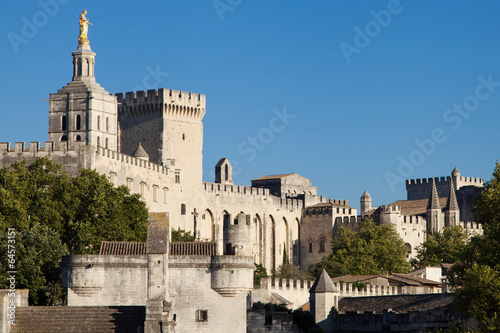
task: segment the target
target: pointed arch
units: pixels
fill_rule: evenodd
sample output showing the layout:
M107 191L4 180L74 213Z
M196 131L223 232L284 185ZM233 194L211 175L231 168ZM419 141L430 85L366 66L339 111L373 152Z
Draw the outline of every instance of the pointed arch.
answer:
M276 227L274 217L271 215L269 215L270 229L270 267L273 273L276 269Z

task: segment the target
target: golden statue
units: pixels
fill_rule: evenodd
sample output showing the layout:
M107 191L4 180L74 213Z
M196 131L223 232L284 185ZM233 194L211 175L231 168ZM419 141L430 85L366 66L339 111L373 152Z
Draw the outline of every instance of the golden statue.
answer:
M88 30L88 24L92 25L86 17L87 11L83 10L80 16L80 22L79 20L80 26L80 34L78 38L79 42L79 45L89 45L89 42L87 38Z

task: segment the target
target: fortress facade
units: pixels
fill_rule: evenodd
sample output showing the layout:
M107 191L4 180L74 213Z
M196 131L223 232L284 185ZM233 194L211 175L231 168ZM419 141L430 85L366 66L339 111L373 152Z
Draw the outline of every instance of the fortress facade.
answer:
M68 306L145 306L144 332L185 332L218 331L247 332L247 305L253 301L276 301L297 309L308 301L311 292L311 305L318 321L323 320L341 298L439 292L435 282L410 290L403 286L390 286L387 281L369 287L360 292L351 284L337 285L322 275L311 288L311 282L265 280L258 289L253 289L252 278L254 263L263 265L270 273L286 260L303 269L331 252L330 242L341 226L356 230L363 219L369 217L377 223L392 225L408 245L408 257L412 257L428 232L441 230L444 226L461 225L471 234L482 232L480 225L474 222L471 210L474 199L482 192L483 180L461 176L456 168L448 178L413 180L407 182L408 199L373 208L371 196L365 191L360 200L361 214L345 200L331 199L319 195L310 180L295 173L265 176L252 180L250 187L233 184L231 163L222 157L215 167L215 182L203 182L203 119L206 113L206 96L201 94L165 89L110 94L95 81L95 54L86 40L73 53L72 81L49 97L49 139L42 146L39 142L0 143L0 167L11 166L14 162L25 160L29 163L40 157L47 157L62 165L70 175L76 175L84 168L93 169L105 176L116 186L127 186L131 192L139 194L147 204L150 214L147 243L112 243L102 247L100 255L78 255L62 257L63 284L68 292ZM192 232L201 243L170 243L171 228L181 228ZM258 322L255 327L264 326L264 313L251 315L249 322ZM319 285L322 279L328 282L329 288Z
M355 229L364 217L373 217L377 223L391 223L409 246L409 256L414 256L416 247L423 241L430 230L440 230L447 225L462 225L473 234L481 232L470 211L473 201L483 187L483 179L464 177L455 169L450 177L435 179L411 180L407 182L408 199L377 208L371 207L371 198L367 192L361 196L361 214L345 200L334 200L319 195L310 180L294 173L261 177L253 180L251 186L235 185L232 179L232 166L225 157L215 166L215 182L203 182L203 119L206 113L206 95L165 89L110 94L96 82L94 73L95 55L88 44L83 44L73 54L72 81L49 97L49 140L42 146L39 142L23 143L0 143L0 167L8 166L17 161L47 156L59 163L71 174L78 174L82 168L89 168L107 176L113 184L126 186L134 193L140 194L151 212L168 212L171 227L191 231L200 241L215 241L220 254L248 253L256 264L261 264L270 271L278 268L286 254L292 264L305 268L329 253L331 240L340 225ZM237 247L225 240L225 225L240 214L246 215L247 233Z

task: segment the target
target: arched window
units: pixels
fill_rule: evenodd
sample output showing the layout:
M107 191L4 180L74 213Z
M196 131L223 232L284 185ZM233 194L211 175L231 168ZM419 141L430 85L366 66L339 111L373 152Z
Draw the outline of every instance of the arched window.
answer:
M61 137L61 141L68 141L68 139L66 135L64 135Z
M105 140L105 148L108 148L108 144L109 142L107 137Z
M97 147L100 147L100 137L97 137Z
M325 246L326 240L324 236L321 236L319 239L319 252L325 252Z
M78 115L76 117L76 130L80 130L81 128L81 117L82 116Z
M77 135L75 140L77 141L81 141L81 136L79 135Z
M186 206L185 204L181 204L181 215L186 215Z
M66 131L67 129L67 118L64 114L62 117L61 129L62 131Z
M410 257L412 251L412 248L410 244L408 243L405 244L405 245L407 248L407 258L411 258Z
M106 132L109 132L109 118L106 118Z
M100 116L97 116L97 130L101 131L100 130Z

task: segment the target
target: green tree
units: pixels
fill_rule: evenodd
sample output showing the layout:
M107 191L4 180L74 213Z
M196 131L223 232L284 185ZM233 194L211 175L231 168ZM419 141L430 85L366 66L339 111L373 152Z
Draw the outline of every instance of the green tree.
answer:
M454 265L455 275L450 276L450 282L455 290L455 304L464 311L467 316L473 316L478 322L482 332L497 332L500 325L500 165L497 161L491 180L485 183L485 188L481 195L476 199L475 206L473 210L477 222L482 223L483 234L473 237L464 250L462 263Z
M172 242L194 242L196 239L191 233L190 231L186 231L182 229L181 230L180 227L176 230L173 227L172 230L171 234L172 240Z
M16 162L9 168L0 168L0 237L5 240L7 228L13 228L16 233L16 260L19 265L17 279L17 288L30 288L30 300L32 304L57 304L61 302L60 284L61 276L60 264L61 256L65 254L98 254L101 241L145 241L147 230L147 207L138 195L130 195L129 190L123 186L116 188L103 176L94 171L84 169L77 177L70 177L67 173L62 171L62 166L46 158L36 159L29 167L25 162ZM5 287L7 283L4 277L0 276L0 287Z
M454 263L460 260L467 243L467 232L460 226L452 226L450 227L446 227L440 232L430 232L423 244L417 247L417 258L410 261L415 269L417 269L428 266L436 266L442 263Z
M332 254L323 258L323 260L318 264L310 266L309 271L316 276L321 272L322 268L326 269L329 275L333 277L347 274L380 274L384 271L399 273L407 273L410 269L410 265L406 259L407 249L404 242L391 225L376 225L372 220L368 219L361 223L359 232L354 232L345 228L341 227L338 236L332 240Z
M268 276L266 268L259 264L254 263L255 267L255 269L253 273L253 277L254 285L259 286L260 286L260 282L261 278L269 277Z
M0 262L2 267L11 267L13 271L18 271L15 275L16 289L24 288L29 289L29 293L30 303L36 305L40 304L59 305L62 303L63 295L60 262L63 255L69 254L67 246L61 242L60 236L57 231L45 226L35 225L31 229L15 233L14 243L16 261L10 266L8 260L11 257L5 256L0 256ZM0 253L6 253L13 248L8 248L8 234L4 233L0 238ZM7 269L0 271L0 279L1 283L4 288L9 284Z

